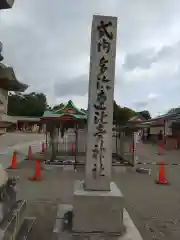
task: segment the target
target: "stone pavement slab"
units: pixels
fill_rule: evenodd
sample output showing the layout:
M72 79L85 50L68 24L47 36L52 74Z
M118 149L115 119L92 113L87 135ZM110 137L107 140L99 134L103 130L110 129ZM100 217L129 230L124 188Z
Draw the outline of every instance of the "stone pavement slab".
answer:
M140 143L137 147L137 151L138 161L141 162L159 162L163 159L166 164L180 164L180 151L178 150L164 150L162 154L160 155L157 154L157 146L152 144L146 144Z
M0 152L7 148L7 147L11 147L18 144L27 142L31 142L32 141L45 139L45 138L44 134L32 133L20 133L14 132L12 133L7 133L1 136L0 137Z
M2 164L5 169L11 165L12 156L14 151L16 150L17 152L17 161L19 162L23 161L26 156L27 156L29 147L31 145L33 153L41 150L41 145L43 140L43 135L34 134L30 136L26 136L25 134L21 134L15 133L17 134L8 134L6 137L2 136L0 138L0 145L2 141L3 143L3 137L5 140L5 142L3 146L1 146L0 151L0 164ZM22 139L24 136L24 141L22 141ZM36 140L36 136L37 138L39 140ZM20 141L18 140L20 137ZM12 140L11 138L12 136ZM13 146L12 144L13 142Z
M125 207L144 240L150 240L154 239L159 240L179 240L180 232L179 210L180 208L179 194L180 184L179 178L180 174L180 169L175 167L166 167L167 180L171 183L167 186L159 185L155 184L155 181L159 167L157 166L152 166L152 175L128 172L124 173L118 173L113 175L113 179L121 190L125 198ZM56 208L58 204L73 204L73 198L74 180L80 180L84 179L84 170L80 168L78 172L70 171L65 171L61 168L55 169L50 171L42 170L42 174L43 180L39 182L32 182L27 179L34 174L34 167L35 163L32 161L22 161L19 169L14 171L8 170L9 175L18 175L20 179L18 182L18 199L27 199L29 203L29 210L30 216L37 216L37 224L30 239L42 239L47 240L51 239L51 234L54 224L54 220L56 216L57 208Z

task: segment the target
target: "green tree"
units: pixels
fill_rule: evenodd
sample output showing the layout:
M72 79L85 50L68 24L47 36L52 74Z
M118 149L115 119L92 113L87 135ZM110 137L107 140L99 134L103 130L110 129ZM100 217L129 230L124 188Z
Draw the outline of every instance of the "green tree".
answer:
M151 116L148 110L145 110L137 113L142 116L145 120L147 120L151 119Z
M44 112L47 108L48 107L46 97L43 93L38 93L32 92L28 94L18 94L20 93L12 94L10 92L8 100L8 115L15 116L23 116L38 117L42 116Z
M63 103L59 103L61 104L56 105L51 109L54 111L56 111L64 107L64 104Z
M177 108L173 108L169 110L166 114L179 114L180 112L180 107L175 107Z
M113 118L114 122L118 125L126 125L129 119L137 114L136 113L136 112L129 108L125 107L120 107L114 100L114 111Z

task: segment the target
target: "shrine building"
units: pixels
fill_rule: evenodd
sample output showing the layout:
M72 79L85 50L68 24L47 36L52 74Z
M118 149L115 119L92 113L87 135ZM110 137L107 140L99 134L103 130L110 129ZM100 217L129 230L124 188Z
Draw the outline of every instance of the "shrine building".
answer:
M63 107L57 110L53 111L45 111L41 119L44 124L49 122L53 122L54 123L60 128L62 127L67 128L84 128L86 123L87 117L87 112L76 107L72 101L70 99L67 104Z

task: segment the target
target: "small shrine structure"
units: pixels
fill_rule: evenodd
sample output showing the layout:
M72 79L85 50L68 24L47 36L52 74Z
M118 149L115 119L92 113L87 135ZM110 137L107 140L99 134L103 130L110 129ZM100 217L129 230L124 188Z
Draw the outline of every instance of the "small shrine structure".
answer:
M18 81L15 75L14 71L12 67L8 67L1 63L0 64L0 133L2 133L6 132L6 128L11 125L13 124L13 122L11 118L7 115L8 109L8 91L20 92L24 92L28 87L29 86Z
M87 112L76 107L73 102L69 99L68 103L61 108L57 110L53 111L45 111L43 116L41 118L42 123L45 125L46 131L46 146L48 146L47 150L50 151L50 159L51 161L55 160L55 159L57 155L60 150L60 144L64 135L68 128L74 129L75 139L75 143L74 141L75 147L75 152L77 151L78 145L77 147L78 139L78 129L82 129L85 128L86 123L87 119Z

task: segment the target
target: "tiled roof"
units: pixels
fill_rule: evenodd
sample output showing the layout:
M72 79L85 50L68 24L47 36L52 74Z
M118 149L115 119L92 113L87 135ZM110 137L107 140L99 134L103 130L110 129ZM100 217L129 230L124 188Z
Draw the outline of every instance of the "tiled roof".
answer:
M73 118L80 119L87 119L87 115L75 114L62 114L54 113L49 111L45 111L42 117L41 116L42 119L47 118L59 118L67 115L68 116L72 116Z
M72 117L76 119L87 119L87 114L83 111L79 109L75 106L71 100L65 105L65 106L55 111L45 111L42 117L41 117L42 119L49 118L60 118L64 116L64 117L67 116ZM75 112L70 113L72 112L69 111L68 113L68 109L71 109L75 111Z
M70 100L69 100L67 104L63 107L53 112L56 113L62 114L63 112L63 114L66 113L66 114L68 113L64 111L69 108L70 108L74 109L77 113L77 114L81 114L85 115L86 113L75 106L73 102Z
M145 120L142 116L134 116L128 120L130 121L128 122L141 122Z

